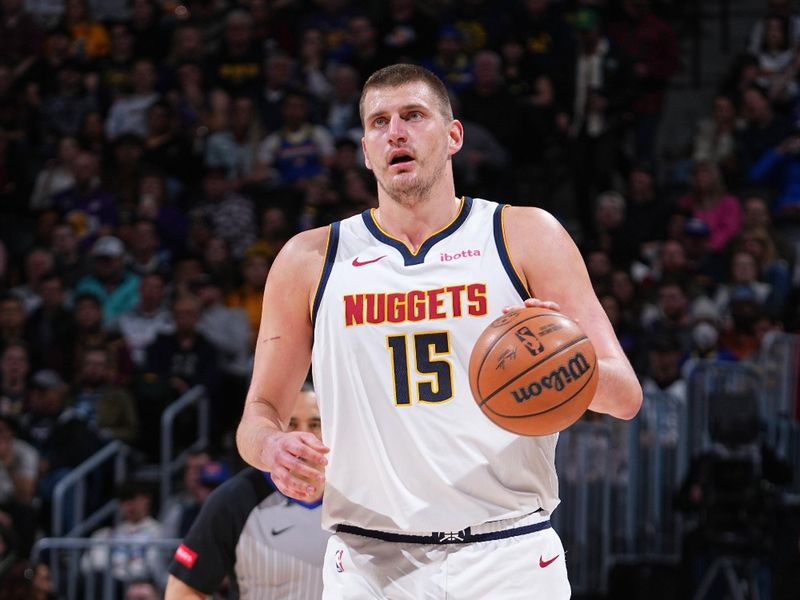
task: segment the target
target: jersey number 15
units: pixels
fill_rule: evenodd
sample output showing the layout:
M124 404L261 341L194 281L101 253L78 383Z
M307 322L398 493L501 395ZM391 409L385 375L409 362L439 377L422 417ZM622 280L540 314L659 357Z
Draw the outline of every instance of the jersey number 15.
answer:
M415 378L416 399L423 403L435 403L447 401L453 397L452 368L450 362L443 357L450 353L450 343L448 331L433 332L419 333L411 335L395 335L387 337L387 344L391 357L396 405L410 405L412 401L412 385L409 370L409 337L414 355L414 363L419 377Z

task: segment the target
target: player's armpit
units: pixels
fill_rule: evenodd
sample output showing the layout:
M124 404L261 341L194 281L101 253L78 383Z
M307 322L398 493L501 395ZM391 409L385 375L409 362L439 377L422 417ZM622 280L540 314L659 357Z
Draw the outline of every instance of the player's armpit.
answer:
M170 574L168 578L164 599L167 600L204 600L209 596L191 587L175 576Z

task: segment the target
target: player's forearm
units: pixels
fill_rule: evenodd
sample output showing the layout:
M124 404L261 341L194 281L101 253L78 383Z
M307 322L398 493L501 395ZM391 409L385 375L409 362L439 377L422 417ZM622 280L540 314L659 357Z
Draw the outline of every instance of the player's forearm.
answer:
M255 399L246 403L241 421L237 430L236 440L239 453L246 462L256 468L265 471L271 471L272 465L267 464L265 448L269 445L271 437L284 431L277 411L268 401Z
M627 362L616 358L602 358L598 361L599 377L598 387L589 409L595 412L604 413L625 420L632 419L637 414L642 402L642 390L637 378Z
M168 579L164 598L167 600L206 600L207 595L189 586L175 576L170 575Z

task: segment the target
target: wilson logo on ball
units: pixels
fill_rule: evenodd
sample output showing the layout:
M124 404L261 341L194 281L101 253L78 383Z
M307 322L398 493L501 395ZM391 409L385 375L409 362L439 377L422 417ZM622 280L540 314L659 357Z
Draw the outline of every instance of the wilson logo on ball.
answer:
M540 395L546 389L552 389L558 391L562 391L571 383L577 382L581 379L591 370L591 366L588 361L582 353L578 352L564 364L555 369L549 374L542 377L539 381L535 381L526 387L522 387L511 392L515 400L520 403L533 399Z

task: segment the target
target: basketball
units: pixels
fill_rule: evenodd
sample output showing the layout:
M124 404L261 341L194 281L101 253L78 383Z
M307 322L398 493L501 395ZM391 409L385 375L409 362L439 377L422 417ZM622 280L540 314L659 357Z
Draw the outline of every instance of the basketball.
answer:
M470 386L476 402L486 416L497 425L516 434L531 436L547 435L561 431L578 420L590 404L596 389L599 375L595 352L591 342L577 323L568 317L554 310L537 307L527 307L513 310L494 320L482 333L473 347L469 365Z

